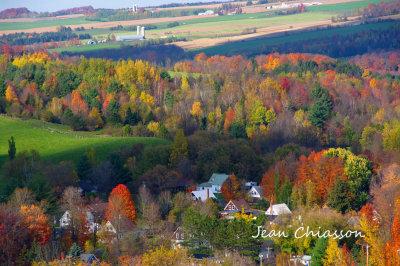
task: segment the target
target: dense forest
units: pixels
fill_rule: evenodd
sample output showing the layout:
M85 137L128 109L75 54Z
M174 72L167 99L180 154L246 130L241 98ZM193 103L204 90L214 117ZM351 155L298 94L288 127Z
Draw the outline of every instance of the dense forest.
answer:
M12 117L41 119L46 122L67 124L74 130L103 131L114 136L154 136L170 139L172 144L152 147L138 144L110 152L104 162L95 158L93 149L82 154L78 162L43 162L38 151L16 151L13 138L9 142L9 160L2 167L3 201L9 202L0 209L0 228L7 228L9 233L15 232L8 222L15 220L22 229L20 241L6 244L13 248L0 251L1 262L57 259L61 251L68 251L72 258L80 248L96 253L104 262L134 261L139 254L143 265L150 265L162 255L187 260L187 249L169 250L170 232L182 225L194 235L185 245L191 252L219 256L219 251L226 249L243 264L252 265L263 243L251 237L254 228L265 223L266 216L260 215L254 220L242 212L232 221L218 219L219 205L214 201L193 202L185 192L194 190L192 186L208 180L213 173L227 173L231 175L222 186L222 198L227 200L244 198L244 182L256 181L275 203L286 203L296 213L301 213L309 224L326 228L353 228L344 220L359 213L360 229L369 236L364 240L371 246L370 258L380 265L398 259L396 248L400 244L396 227L399 221L398 182L400 144L400 79L398 74L400 61L399 51L358 55L346 62L322 55L297 53L283 54L275 53L248 58L238 55L230 57L199 54L192 60L179 61L167 69L142 60L117 60L74 58L62 61L55 55L40 53L13 56L4 54L0 56L0 112ZM286 237L275 241L276 261L284 261L289 254L312 254L315 262L339 257L347 262L363 263L364 258L362 245L353 238L336 241L309 236L305 241L292 241ZM80 206L98 204L108 199L107 218L111 221L123 213L129 221L137 223L137 230L145 230L144 236L126 237L110 243L104 231L99 237L86 229ZM49 217L73 209L77 227L54 236L50 236ZM88 192L82 197L73 186L96 187L96 193ZM295 215L276 228L299 223ZM262 199L254 208L265 210L269 203ZM241 233L241 242L227 229ZM378 225L375 221L375 211L383 218ZM96 219L101 221L105 218L99 214ZM321 206L327 206L329 210L321 211ZM40 217L35 223L32 217Z

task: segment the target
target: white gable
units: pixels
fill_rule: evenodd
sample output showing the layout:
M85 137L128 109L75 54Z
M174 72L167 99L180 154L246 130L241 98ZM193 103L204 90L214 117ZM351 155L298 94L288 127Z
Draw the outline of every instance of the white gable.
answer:
M278 215L287 214L291 214L291 212L287 205L284 203L280 203L282 204L276 204L269 207L265 214L268 215Z
M261 187L259 186L252 186L248 193L249 197L258 198L262 197L261 196Z
M207 200L207 190L199 190L195 191L192 191L192 198L193 196L196 200L200 200L203 201L203 202ZM208 193L209 198L212 198L217 199L212 191L213 190L208 190L209 195Z

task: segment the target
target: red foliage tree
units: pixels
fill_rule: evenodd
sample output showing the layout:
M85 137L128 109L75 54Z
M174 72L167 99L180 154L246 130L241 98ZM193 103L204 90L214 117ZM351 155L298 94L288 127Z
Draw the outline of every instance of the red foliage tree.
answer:
M221 187L221 193L224 197L226 201L229 201L233 199L239 199L243 197L243 195L241 191L240 190L239 184L235 175L232 173L224 182Z
M281 80L281 83L280 84L284 90L288 91L289 90L291 85L290 81L287 77L283 77Z
M130 192L128 188L124 185L120 184L113 189L109 197L108 210L106 214L108 219L111 220L115 219L119 217L119 215L123 215L127 218L134 222L135 222L136 213L134 203Z

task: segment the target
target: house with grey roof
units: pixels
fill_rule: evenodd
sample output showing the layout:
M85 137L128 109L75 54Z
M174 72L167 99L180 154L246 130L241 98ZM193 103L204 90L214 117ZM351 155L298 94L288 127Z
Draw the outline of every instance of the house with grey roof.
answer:
M263 188L260 186L252 186L248 193L248 196L252 198L260 199L264 197L265 196L264 193Z
M202 183L198 185L197 184L196 190L205 190L209 189L212 193L221 193L221 189L222 185L229 176L230 175L218 173L214 173L211 177L208 182Z

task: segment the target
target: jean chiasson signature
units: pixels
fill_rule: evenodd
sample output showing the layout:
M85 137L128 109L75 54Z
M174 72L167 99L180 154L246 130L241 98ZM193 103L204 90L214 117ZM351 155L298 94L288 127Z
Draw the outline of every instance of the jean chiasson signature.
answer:
M332 231L328 230L321 232L320 226L317 231L310 230L309 226L305 227L301 226L296 229L294 235L295 238L300 238L312 236L312 237L325 238L341 239L345 238L349 238L353 236L357 238L358 237L364 237L363 232L356 231L346 230L348 231L340 230L341 231L336 230ZM268 232L264 228L263 226L258 226L258 230L257 235L251 236L254 238L274 238L279 237L279 238L283 237L288 238L289 234L284 230L272 230Z

